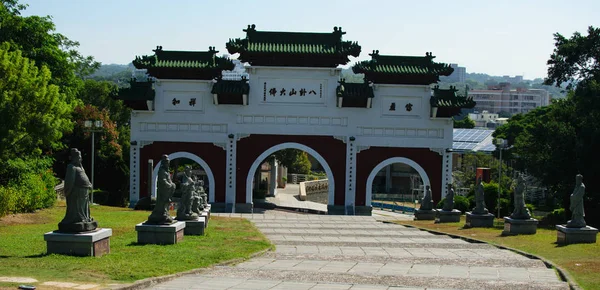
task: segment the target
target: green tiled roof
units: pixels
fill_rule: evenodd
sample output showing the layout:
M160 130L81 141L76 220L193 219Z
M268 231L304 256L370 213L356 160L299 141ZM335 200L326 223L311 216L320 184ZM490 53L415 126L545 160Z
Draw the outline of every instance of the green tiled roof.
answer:
M153 101L155 96L155 91L153 87L153 81L137 82L135 78L130 80L130 87L124 88L120 88L117 95L115 97L118 99L129 101Z
M209 79L219 76L222 70L231 70L236 66L229 59L216 56L217 51L213 47L209 47L209 51L166 51L162 50L162 46L158 46L154 51L155 55L136 57L132 64L138 69L147 69L149 74L158 78Z
M475 107L476 103L472 97L466 96L461 96L457 95L457 88L452 86L448 89L440 89L438 85L433 88L434 94L430 100L430 105L433 107L438 107L438 117L451 117L460 114L460 109L465 108L471 108Z
M373 88L368 82L362 83L346 83L343 78L339 83L338 87L336 89L336 96L344 98L374 98Z
M366 78L371 81L378 83L405 84L430 84L439 81L439 76L448 76L455 70L447 64L433 62L434 56L430 53L426 53L425 57L411 56L401 56L379 55L379 51L373 51L371 60L359 62L352 67L354 73L364 73Z
M248 95L249 93L250 87L247 79L237 80L226 80L218 79L213 85L211 92L213 94L232 94L241 95L243 94Z
M340 64L345 64L349 61L348 56L358 57L360 53L361 49L357 42L346 41L342 41L342 37L345 33L342 28L334 27L334 31L330 33L279 32L265 31L257 31L254 25L249 25L248 28L243 30L247 33L246 38L230 39L226 46L230 54L240 53L239 59L252 65L271 66L292 66L315 67L335 67Z

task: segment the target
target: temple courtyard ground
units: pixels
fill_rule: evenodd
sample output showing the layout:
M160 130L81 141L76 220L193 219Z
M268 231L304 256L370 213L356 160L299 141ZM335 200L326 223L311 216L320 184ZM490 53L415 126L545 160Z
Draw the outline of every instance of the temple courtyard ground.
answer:
M373 216L334 216L303 214L278 211L267 211L261 214L214 214L222 216L242 217L250 220L275 244L276 250L235 265L212 267L197 274L185 275L164 283L153 285L150 289L160 290L173 289L344 289L551 289L569 289L569 285L561 280L554 269L547 267L541 260L529 258L509 250L500 249L486 243L475 243L441 234L437 234L388 222L392 220L409 219L411 216L375 211Z

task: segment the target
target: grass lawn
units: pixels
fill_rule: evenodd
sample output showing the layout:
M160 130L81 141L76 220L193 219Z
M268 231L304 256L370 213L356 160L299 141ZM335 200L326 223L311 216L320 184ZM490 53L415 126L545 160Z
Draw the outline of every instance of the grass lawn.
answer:
M462 215L460 223L448 223L436 224L431 221L399 221L396 223L415 226L421 228L467 237L520 250L547 259L562 268L568 271L578 284L585 289L600 289L600 243L590 244L575 244L564 246L558 246L556 243L557 234L555 229L538 228L536 235L501 236L503 227L498 225L504 221L496 220L496 228L478 228L464 229L465 217Z
M46 243L43 238L44 233L55 230L59 221L64 217L65 207L64 202L54 208L43 210L36 213L7 216L0 220L0 276L32 277L40 281L85 282L106 284L111 283L126 283L150 277L166 275L207 266L220 262L236 258L247 258L253 253L272 247L271 243L247 220L239 218L227 218L212 216L204 236L185 236L182 242L174 245L137 245L137 235L135 225L146 220L150 212L146 211L136 211L126 208L99 206L92 206L91 212L101 228L112 228L113 234L110 240L111 253L101 257L74 257L54 254L46 255ZM0 284L6 286L10 284Z

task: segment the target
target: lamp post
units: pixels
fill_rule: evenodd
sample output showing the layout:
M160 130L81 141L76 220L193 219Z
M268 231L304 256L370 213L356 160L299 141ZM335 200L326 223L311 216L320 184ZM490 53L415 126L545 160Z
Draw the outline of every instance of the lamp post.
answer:
M103 122L100 120L96 120L94 121L90 120L86 120L84 123L86 130L84 131L93 133L92 134L92 146L91 169L91 182L92 186L90 204L94 204L94 174L95 152L95 132L101 132L101 128L103 127Z
M501 190L502 164L502 151L505 146L506 140L502 139L503 138L499 138L495 141L498 147L500 152L498 153L500 154L499 159L499 172L498 189L497 208L498 208L497 213L498 211L498 218L500 218L500 198Z

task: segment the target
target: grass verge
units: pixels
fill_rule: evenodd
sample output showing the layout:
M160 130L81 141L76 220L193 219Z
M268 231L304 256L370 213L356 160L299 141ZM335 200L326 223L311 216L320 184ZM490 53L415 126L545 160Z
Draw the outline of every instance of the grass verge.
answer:
M398 221L397 224L409 225L417 227L479 240L523 251L543 258L552 262L568 272L575 281L580 286L585 289L600 289L600 243L590 244L576 244L561 246L556 244L556 230L547 228L538 228L535 235L502 236L503 221L497 220L495 228L463 228L466 219L462 215L460 223L442 223L436 224L431 221Z
M92 206L91 212L101 228L112 228L113 234L110 241L111 253L101 257L76 257L46 254L46 243L43 238L44 233L55 230L59 221L64 217L65 207L63 203L53 208L30 214L21 214L3 217L0 221L0 276L32 277L41 282L47 281L107 283L127 283L146 278L166 275L208 266L221 262L238 258L248 258L251 254L272 247L269 241L247 220L239 218L228 218L212 216L204 236L185 236L182 242L175 245L138 245L135 225L146 220L150 212L146 211L136 211L126 208L99 206Z

